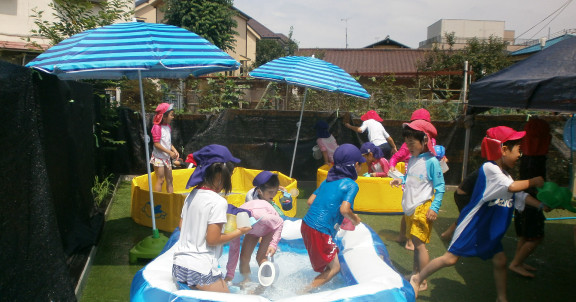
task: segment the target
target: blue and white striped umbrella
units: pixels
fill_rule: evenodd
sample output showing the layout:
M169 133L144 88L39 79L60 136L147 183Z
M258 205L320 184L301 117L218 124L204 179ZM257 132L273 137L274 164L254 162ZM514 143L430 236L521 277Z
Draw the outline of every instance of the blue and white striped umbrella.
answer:
M285 83L298 86L343 94L366 99L370 98L370 94L349 74L341 68L333 64L323 60L312 57L294 56L289 56L276 59L260 66L248 74L255 78ZM301 126L307 91L307 88L304 95L300 116L300 119L297 125L297 131L290 172L288 176L292 177L293 169L299 137L300 127Z
M248 74L255 78L264 79L277 82L284 82L293 85L305 87L332 92L335 92L366 99L371 97L366 90L349 74L341 68L333 64L323 60L311 57L295 56L289 56L276 59L260 66Z
M118 79L125 77L137 80L139 70L143 78L185 78L190 75L198 76L210 73L238 69L240 65L237 61L205 39L192 32L172 25L137 22L129 22L110 25L82 32L60 42L43 53L26 65L55 75L64 80L77 79Z
M56 75L63 80L98 79L120 79L124 77L131 79L139 79L143 130L146 137L144 142L147 161L150 157L148 144L149 138L146 127L144 100L142 88L142 77L151 78L186 78L191 75L198 76L211 73L238 69L240 65L237 61L205 39L192 32L172 25L136 22L129 22L110 25L85 31L62 41L49 49L30 62L26 66ZM158 239L160 235L156 226L150 165L146 165L147 168L153 230L152 238ZM157 243L150 247L153 251L158 246L163 247ZM148 243L152 241L144 240L140 243Z

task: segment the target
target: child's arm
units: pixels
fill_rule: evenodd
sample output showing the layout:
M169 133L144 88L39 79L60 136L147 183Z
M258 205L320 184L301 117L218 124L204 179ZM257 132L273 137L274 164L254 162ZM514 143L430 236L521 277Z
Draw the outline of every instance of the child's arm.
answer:
M360 127L352 126L351 124L347 123L345 123L345 127L346 127L358 133L362 133L364 132Z
M351 208L351 204L347 201L343 201L340 207L340 213L345 217L349 219L354 225L358 225L361 221L361 219L358 215L353 212Z
M445 182L442 170L437 159L433 158L433 159L427 161L427 165L428 177L432 182L434 190L434 198L426 216L427 216L428 221L435 221L440 208L442 203L443 196L445 192Z
M213 246L220 245L225 243L250 231L252 227L247 227L239 228L227 234L223 234L222 231L223 223L218 223L216 224L208 224L206 235L206 241L208 245Z
M532 196L528 194L526 194L525 203L529 205L542 210L546 212L550 212L551 210L551 208L542 202L541 202Z
M307 201L308 206L311 206L314 201L316 197L316 195L315 194L311 194L311 195Z
M405 143L403 143L400 149L395 153L393 155L390 160L390 170L395 171L396 167L396 164L399 162L405 161L409 158L410 152Z
M511 192L518 192L523 191L531 187L539 187L543 186L544 182L544 179L540 176L525 180L519 180L515 181L508 187L508 191Z
M179 157L179 153L176 148L172 145L171 147L171 151L175 152L174 153L174 157L171 158L175 159L178 159Z

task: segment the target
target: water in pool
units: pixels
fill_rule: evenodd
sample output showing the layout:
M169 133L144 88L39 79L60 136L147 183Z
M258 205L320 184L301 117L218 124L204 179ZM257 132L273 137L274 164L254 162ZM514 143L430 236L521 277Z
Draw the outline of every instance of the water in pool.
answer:
M252 256L250 264L251 270L251 282L242 287L238 285L243 279L237 267L234 279L230 288L231 292L249 294L253 292L271 300L283 299L295 296L301 295L300 291L306 287L319 274L313 270L306 250L303 246L294 247L280 242L278 250L274 256L274 262L279 266L279 274L277 280L269 287L259 287L258 278L258 266L255 257L255 251ZM328 283L313 291L314 292L328 291L347 286L342 276L338 274ZM223 248L223 254L219 261L221 270L225 273L225 269L228 258L228 244ZM254 250L257 251L258 247Z

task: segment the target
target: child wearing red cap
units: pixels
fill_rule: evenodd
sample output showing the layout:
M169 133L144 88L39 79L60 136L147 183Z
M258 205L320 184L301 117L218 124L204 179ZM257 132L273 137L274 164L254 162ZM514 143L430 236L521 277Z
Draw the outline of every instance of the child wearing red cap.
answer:
M381 123L383 120L378 114L375 110L370 110L361 116L362 124L360 127L353 126L347 122L345 125L348 128L358 133L364 133L367 129L368 133L368 138L370 142L382 149L385 159L389 160L394 153L397 152L397 148L392 137L387 133L385 129Z
M445 184L443 174L431 139L436 137L437 132L432 124L424 120L417 120L403 125L403 136L411 154L406 173L402 179L395 178L391 183L392 186L404 185L402 200L402 206L406 222L406 236L412 240L414 247L414 260L413 273L416 274L429 263L429 255L425 244L429 243L433 222L436 220L445 190ZM426 283L423 282L421 290L426 289Z
M171 144L171 132L172 130L170 124L174 117L173 104L161 103L156 107L156 114L153 120L153 125L151 131L154 144L150 162L153 166L156 177L156 181L153 190L161 193L163 183L166 182L166 188L168 193L173 193L173 187L172 166L171 159L179 159L179 154L175 147Z
M431 261L421 269L419 274L413 275L410 281L417 295L422 281L435 272L442 268L455 265L460 257L479 257L484 260L492 259L494 267L494 276L497 292L497 301L502 302L507 301L506 288L506 258L501 241L510 223L514 209L522 210L526 204L549 211L548 207L523 191L529 188L542 186L544 182L543 177L535 177L528 180L514 181L506 170L512 169L521 156L520 149L521 139L526 135L524 131L518 132L508 127L498 126L487 130L487 134L481 145L482 156L489 160L480 167L478 177L469 203L464 208L460 214L452 241L445 254Z

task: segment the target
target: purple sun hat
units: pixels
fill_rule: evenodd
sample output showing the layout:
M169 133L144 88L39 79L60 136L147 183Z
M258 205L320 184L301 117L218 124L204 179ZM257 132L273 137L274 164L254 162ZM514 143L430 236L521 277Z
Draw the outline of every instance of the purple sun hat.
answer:
M221 145L213 144L204 147L197 151L193 153L195 161L197 162L197 166L188 181L186 187L186 189L193 187L201 183L203 180L204 175L207 168L214 163L223 163L230 162L239 163L240 159L234 157L226 147Z
M326 181L333 181L344 178L351 178L352 180L356 180L358 176L355 166L356 163L362 163L366 161L357 147L351 144L343 144L336 149L334 153L334 166L329 170Z

